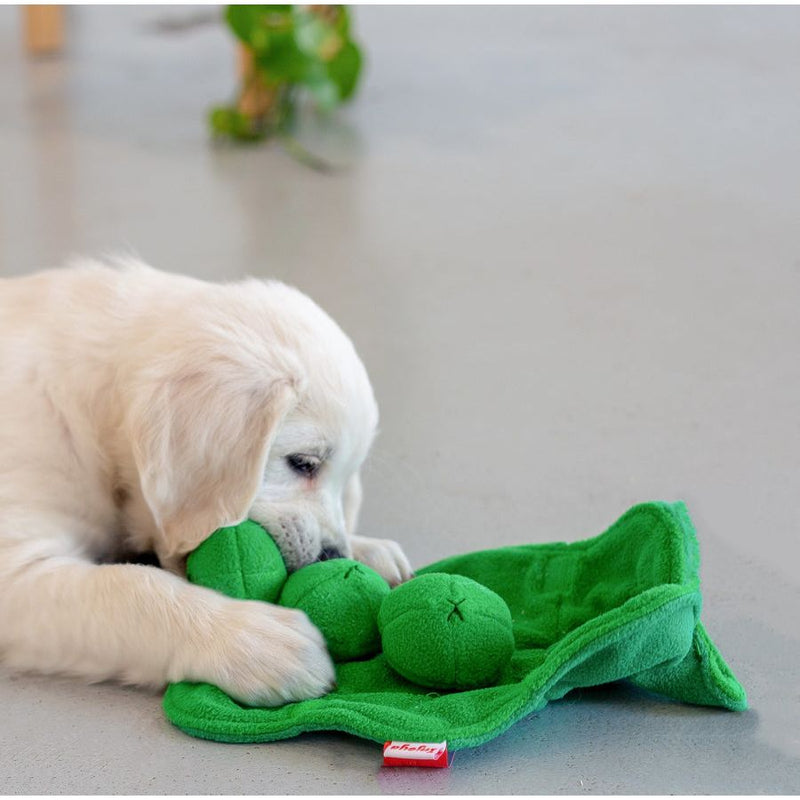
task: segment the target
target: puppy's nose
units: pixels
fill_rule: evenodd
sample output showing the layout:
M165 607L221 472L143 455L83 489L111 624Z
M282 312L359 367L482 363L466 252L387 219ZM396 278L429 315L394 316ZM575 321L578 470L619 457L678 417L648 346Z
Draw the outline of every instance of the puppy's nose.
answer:
M318 557L317 561L325 561L335 559L344 558L343 554L334 546L330 546L322 549Z

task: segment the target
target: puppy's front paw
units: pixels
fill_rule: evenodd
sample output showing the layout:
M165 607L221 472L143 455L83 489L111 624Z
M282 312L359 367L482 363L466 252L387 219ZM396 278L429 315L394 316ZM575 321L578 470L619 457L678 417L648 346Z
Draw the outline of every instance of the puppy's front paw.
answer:
M410 563L401 548L395 541L356 536L351 536L351 543L353 558L369 566L383 576L391 586L395 586L415 576Z
M233 601L225 606L215 623L213 641L199 644L205 649L205 669L209 674L201 679L215 684L241 703L254 706L273 706L322 696L333 689L335 678L334 667L320 632L301 611L259 602Z

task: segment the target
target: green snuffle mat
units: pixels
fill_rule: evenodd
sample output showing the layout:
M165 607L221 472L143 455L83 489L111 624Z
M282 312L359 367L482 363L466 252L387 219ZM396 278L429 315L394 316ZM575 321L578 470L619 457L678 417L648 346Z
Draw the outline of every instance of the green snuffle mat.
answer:
M165 714L178 728L194 736L225 742L264 742L293 737L309 731L341 731L375 741L397 740L439 742L446 739L451 750L477 746L503 733L516 722L575 689L622 680L678 701L737 710L746 709L746 694L700 623L699 551L695 532L684 503L653 502L635 506L601 535L580 542L513 546L450 557L419 570L418 574L437 572L468 576L491 589L504 599L512 613L515 648L512 659L496 685L479 689L435 692L404 680L389 667L382 653L366 660L337 663L337 689L324 697L273 708L250 708L237 703L216 687L206 684L179 683L169 686L164 698Z

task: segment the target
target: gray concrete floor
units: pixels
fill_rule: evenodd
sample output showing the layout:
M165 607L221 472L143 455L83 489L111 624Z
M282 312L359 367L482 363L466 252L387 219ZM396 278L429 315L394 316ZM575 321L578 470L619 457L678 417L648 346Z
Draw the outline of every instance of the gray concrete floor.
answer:
M160 267L217 279L251 273L281 277L312 293L353 336L371 372L382 408L382 431L366 479L365 533L400 539L416 564L484 546L582 538L599 532L635 501L685 498L701 535L706 625L749 692L752 709L740 715L667 703L620 686L573 693L482 748L461 752L450 771L380 771L377 746L342 735L320 734L264 746L229 746L190 739L166 723L156 694L49 678L0 678L0 791L19 793L796 793L800 787L800 580L798 576L800 505L800 8L360 8L356 22L370 55L364 90L334 129L304 134L349 169L329 176L311 172L274 147L210 147L204 125L205 109L233 91L233 51L220 25L163 26L192 16L190 8L71 8L66 55L31 63L19 50L17 9L0 7L0 275L57 264L70 254L131 249Z

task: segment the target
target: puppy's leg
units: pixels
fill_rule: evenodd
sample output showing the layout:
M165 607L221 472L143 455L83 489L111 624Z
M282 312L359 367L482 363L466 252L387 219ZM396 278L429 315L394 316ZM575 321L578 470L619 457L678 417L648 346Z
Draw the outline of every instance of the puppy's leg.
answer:
M393 541L352 535L349 539L353 558L369 566L380 574L394 587L414 577L412 568L400 545Z
M0 531L0 653L11 668L77 674L93 680L113 679L155 686L182 680L214 683L239 701L253 705L273 705L319 696L331 689L335 672L319 632L301 612L261 603L229 599L157 568L128 564L97 565L67 552L63 539L58 543L11 540Z
M353 558L373 568L387 580L391 585L395 586L413 577L414 573L408 560L399 544L391 540L377 539L354 535L362 502L362 486L359 473L355 473L351 477L345 487L343 495L343 510L348 542Z

